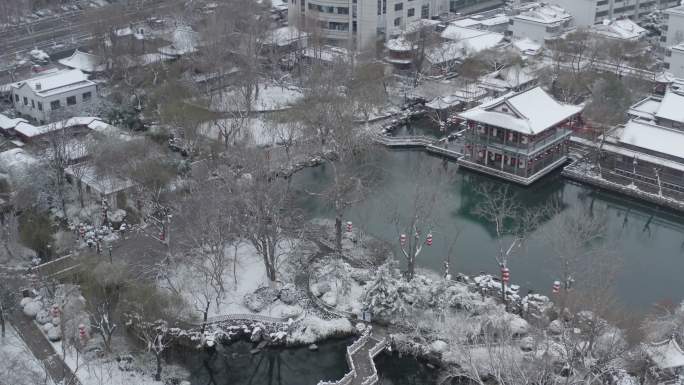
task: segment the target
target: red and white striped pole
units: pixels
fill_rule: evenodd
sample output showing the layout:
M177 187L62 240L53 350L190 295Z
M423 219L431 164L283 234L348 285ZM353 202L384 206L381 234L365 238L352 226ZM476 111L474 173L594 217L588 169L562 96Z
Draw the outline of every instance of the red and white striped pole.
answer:
M347 221L349 222L346 222L346 231L348 232L352 232L353 229L353 225L351 221Z
M406 244L407 237L406 234L401 234L400 237L400 244L403 248Z
M510 272L508 268L506 267L502 267L501 269L501 273L502 281L507 284L509 282L510 278Z
M428 233L427 237L426 238L426 244L429 246L431 246L433 242L433 238L431 233Z
M558 294L560 291L561 286L561 282L559 281L554 281L552 288L553 295L554 294Z

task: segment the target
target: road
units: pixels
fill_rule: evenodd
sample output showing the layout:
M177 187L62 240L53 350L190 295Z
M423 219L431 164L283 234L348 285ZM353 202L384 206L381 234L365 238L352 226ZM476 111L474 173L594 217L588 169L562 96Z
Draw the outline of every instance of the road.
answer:
M3 30L0 40L0 63L5 63L19 55L25 53L35 48L48 49L60 44L66 46L80 44L92 38L98 24L103 24L107 19L112 17L112 7L103 7L67 12L58 16L47 18L31 23L19 26L14 26ZM150 16L160 17L171 13L172 8L177 6L179 0L146 0L141 8L140 2L124 7L121 19L131 22L138 22Z

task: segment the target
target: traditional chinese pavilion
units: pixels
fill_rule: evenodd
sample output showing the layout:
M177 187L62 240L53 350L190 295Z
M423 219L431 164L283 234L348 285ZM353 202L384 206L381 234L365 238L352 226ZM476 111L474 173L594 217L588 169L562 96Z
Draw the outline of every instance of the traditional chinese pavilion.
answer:
M584 107L559 103L538 86L526 91L511 93L461 113L459 117L467 122L469 128L465 136L464 156L457 162L464 167L522 184L529 185L565 162L567 158L567 140L573 129L578 128L581 123L581 112Z

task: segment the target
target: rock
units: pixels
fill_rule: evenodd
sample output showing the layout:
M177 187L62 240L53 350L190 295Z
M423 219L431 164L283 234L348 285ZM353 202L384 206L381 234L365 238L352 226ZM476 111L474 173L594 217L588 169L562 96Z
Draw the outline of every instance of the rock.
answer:
M250 352L251 354L255 355L261 352L261 350L257 348L253 348L255 349L251 349Z
M33 298L29 297L25 297L20 300L20 305L22 308L28 303L33 301Z
M264 340L265 341L261 341L257 346L257 349L263 349L267 346L268 342Z
M329 306L334 307L337 305L337 295L335 292L329 291L324 294L321 298L324 303Z
M303 311L303 309L299 306L285 306L281 309L280 314L280 316L284 318L297 318Z
M60 340L62 336L61 337L61 332L60 328L52 327L54 328L50 328L47 332L47 336L49 340L54 342Z
M316 351L318 350L318 346L316 344L312 344L308 346L308 349L311 351Z
M34 317L42 310L43 306L42 302L38 301L31 301L24 306L23 309L24 314L28 316L33 318Z
M520 349L523 351L528 352L533 350L534 346L534 340L532 337L528 336L527 337L523 337L520 341Z
M251 342L260 342L263 336L263 329L260 327L255 327L253 330L250 338Z
M280 291L279 295L279 299L284 303L288 305L292 305L296 303L297 301L297 291L294 285L288 284Z
M55 326L59 326L61 322L61 318L59 317L54 317L51 319L51 323Z
M47 333L49 330L54 328L54 327L51 323L47 323L42 326L42 330Z
M257 313L265 309L268 304L264 300L264 299L255 293L249 293L244 296L243 301L244 305L251 311Z
M438 353L442 353L448 350L448 344L445 342L441 340L436 340L430 344L430 351Z
M547 330L552 334L556 335L560 335L561 334L563 329L563 325L561 321L557 319L553 321L548 325Z
M183 380L185 381L181 381L180 384L181 385L191 385L191 382L187 381Z
M125 354L127 355L120 355L116 357L116 358L118 365L119 370L124 371L130 371L134 369L133 364L134 359L131 355Z
M312 285L311 287L311 291L314 296L319 297L320 297L331 290L330 284L326 282L320 282L322 283L317 283Z
M52 317L48 311L43 309L44 310L39 311L36 316L36 322L42 325L49 323L52 321Z
M355 325L356 330L360 333L364 331L366 329L366 325L364 323L360 322Z

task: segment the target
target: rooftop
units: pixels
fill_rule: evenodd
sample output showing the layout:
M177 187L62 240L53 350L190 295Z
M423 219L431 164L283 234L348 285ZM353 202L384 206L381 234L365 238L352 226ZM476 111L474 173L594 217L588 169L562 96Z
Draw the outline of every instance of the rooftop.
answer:
M679 5L681 6L677 6L666 9L664 12L670 14L679 14L684 15L684 5Z
M73 69L77 69L87 73L100 72L105 70L105 66L102 62L102 60L99 56L79 51L77 48L72 55L66 58L59 60L59 63L65 66L69 67Z
M672 337L671 339L657 343L644 345L644 349L647 353L650 359L661 369L667 369L683 367L684 365L684 353L675 340Z
M66 174L76 177L77 173L80 181L99 193L105 195L109 195L135 186L135 184L132 180L123 179L113 176L103 176L97 173L96 169L92 166L84 165L76 174L71 166L65 169Z
M76 69L71 69L41 75L19 82L13 83L12 87L18 89L27 84L36 94L43 96L49 96L55 94L60 93L73 88L78 88L86 86L95 85L92 81L88 80L87 76L80 70Z
M677 122L684 123L684 109L681 107L684 106L684 95L668 90L665 94L657 111L655 114L656 118L669 120Z
M654 152L668 155L674 157L684 159L684 148L681 143L684 143L684 132L660 126L652 123L636 120L631 120L626 124L613 130L605 140L609 141L626 144Z
M78 126L88 126L100 119L93 117L74 117L68 119L41 126L37 126L27 123L18 123L14 129L17 133L25 137L30 138L42 135L52 131Z
M572 18L572 16L560 6L548 4L542 4L518 15L513 18L546 24L555 24Z
M516 93L510 93L464 112L459 115L464 119L469 120L507 129L521 133L535 135L581 112L584 106L576 106L559 103L540 87L536 87L529 90Z
M20 118L15 118L13 119L6 116L2 114L0 114L0 129L2 130L6 130L13 129L20 123L28 123L27 120Z
M615 39L630 40L637 40L646 35L647 31L631 20L625 19L613 20L615 21L605 20L602 24L598 24L591 27L591 30L595 33L602 36Z
M433 64L443 63L464 58L472 54L488 49L493 48L501 43L504 37L502 34L483 31L477 31L483 33L455 41L447 42L427 50L426 57L429 62Z
M285 26L270 31L269 35L264 39L264 43L278 46L282 47L287 46L297 41L307 38L309 34L301 31L297 28L293 26Z

